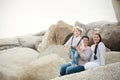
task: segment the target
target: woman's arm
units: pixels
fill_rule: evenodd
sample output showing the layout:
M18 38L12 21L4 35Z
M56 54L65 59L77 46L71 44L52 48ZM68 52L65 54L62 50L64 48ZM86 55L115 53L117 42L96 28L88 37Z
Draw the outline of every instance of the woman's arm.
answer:
M91 48L88 48L84 50L80 49L82 48L77 48L78 53L80 54L80 58L85 61L88 61L89 60L92 53L92 52Z
M99 43L98 47L98 51L99 53L98 52L100 59L100 65L105 65L105 53L106 49L104 43L100 42L102 43Z

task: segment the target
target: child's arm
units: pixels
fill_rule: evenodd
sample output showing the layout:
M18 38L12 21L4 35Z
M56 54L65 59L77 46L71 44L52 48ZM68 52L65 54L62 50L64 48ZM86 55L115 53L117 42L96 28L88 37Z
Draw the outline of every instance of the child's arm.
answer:
M71 46L72 36L71 36L68 41L63 45L65 46Z

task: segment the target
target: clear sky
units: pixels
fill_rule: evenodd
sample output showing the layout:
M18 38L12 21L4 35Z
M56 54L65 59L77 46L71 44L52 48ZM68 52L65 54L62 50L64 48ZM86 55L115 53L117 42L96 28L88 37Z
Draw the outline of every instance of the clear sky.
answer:
M118 21L116 19L112 5L112 1L110 0L0 0L0 38L11 37L22 35L24 34L35 33L45 30L46 30L51 26L49 25L55 24L60 20L62 20L67 23L73 25L74 25L75 22L78 21L85 24L97 21L107 21L114 22Z

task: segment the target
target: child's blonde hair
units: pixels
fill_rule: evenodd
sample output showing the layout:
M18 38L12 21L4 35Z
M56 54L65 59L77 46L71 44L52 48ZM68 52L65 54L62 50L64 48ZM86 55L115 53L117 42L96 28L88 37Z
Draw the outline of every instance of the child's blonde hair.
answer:
M72 32L75 32L73 31L78 30L80 32L80 36L82 33L82 29L80 27L76 26L74 28L73 26Z

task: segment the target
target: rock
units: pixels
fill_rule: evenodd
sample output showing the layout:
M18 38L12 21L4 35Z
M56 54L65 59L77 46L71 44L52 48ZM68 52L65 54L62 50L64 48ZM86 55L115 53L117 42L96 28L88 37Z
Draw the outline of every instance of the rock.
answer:
M64 63L65 61L61 58L58 56L54 54L50 54L52 55L48 55L38 59L35 61L34 61L28 65L26 67L24 72L21 76L20 80L49 80L58 76L59 74L60 65Z
M40 57L46 56L52 54L56 54L60 56L62 58L67 62L70 62L70 59L68 55L68 48L63 46L64 45L53 45L51 46L50 46L42 52L40 53Z
M120 34L119 36L120 32L120 25L116 26L108 26L107 28L107 26L103 28L102 27L100 31L102 38L103 36L103 41L107 47L113 51L120 51L120 43L119 45L120 41Z
M0 50L8 49L11 48L20 46L19 42L17 38L7 38L3 39L0 39Z
M120 0L112 0L112 4L115 12L116 17L119 23L120 21Z
M38 52L32 49L28 48L25 48L18 47L9 49L1 51L0 52L0 65L24 65L29 63L34 60L38 58L39 54Z
M22 47L26 47L35 49L35 46L36 42L41 42L42 40L42 36L36 36L28 35L26 36L22 36L18 37L19 42Z
M35 45L38 41L40 43L42 40L42 36L38 36L28 35L23 35L25 36L20 36L12 38L10 38L0 39L0 50L11 49L9 48L20 47L26 47L35 49Z
M53 80L119 80L120 78L120 70L119 72L120 68L120 62L116 62L118 63L115 63L107 65L92 69L87 70L82 72L76 73L69 75L68 75L62 77L58 77L54 79L50 79Z
M64 21L60 21L56 24L58 25L52 25L46 33L43 38L42 43L39 44L37 49L40 53L41 52L49 46L51 45L55 45L58 44L56 45L63 44L64 44L64 41L67 36L72 32L72 26L67 24L68 23L62 22Z
M105 24L99 27L95 26L97 27L93 26L92 25L90 30L88 26L88 30L87 28L88 32L87 30L87 36L89 36L90 40L90 45L93 44L93 40L92 39L95 32L97 32L101 34L102 39L105 44L107 48L111 49L113 51L120 51L120 44L119 46L120 40L120 34L119 36L120 32L120 23L116 23L112 24L114 23L108 23L110 24ZM98 23L100 22L96 22L96 24ZM86 27L86 29L88 25L89 26L88 24ZM95 28L92 28L93 27Z
M56 43L59 44L64 44L64 41L68 34L69 35L71 32L72 34L72 28L73 26L66 23L62 21L59 21L57 24L57 26L55 30L56 39Z
M19 78L21 73L23 72L22 68L18 66L12 65L0 65L0 80L21 80Z
M38 33L32 36L44 36L47 31L42 31Z
M40 52L41 52L45 49L50 45L52 45L52 42L51 44L49 39L48 41L50 30L48 30L45 34L42 39L42 42L40 43L36 43L36 50ZM54 38L53 37L53 39L54 39Z
M112 52L106 52L105 63L105 64L109 64L117 62L120 62L120 52L110 51Z

